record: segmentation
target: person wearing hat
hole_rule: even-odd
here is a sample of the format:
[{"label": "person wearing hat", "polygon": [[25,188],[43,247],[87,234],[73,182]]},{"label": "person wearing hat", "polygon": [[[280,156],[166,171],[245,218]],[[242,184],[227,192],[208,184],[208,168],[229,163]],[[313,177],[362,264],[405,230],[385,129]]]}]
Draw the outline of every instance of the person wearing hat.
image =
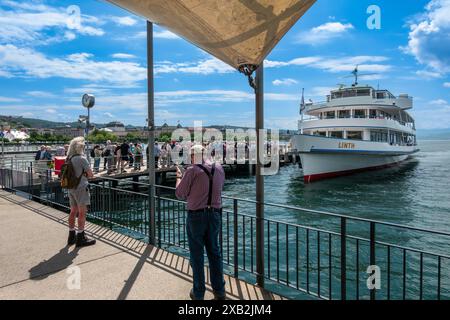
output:
[{"label": "person wearing hat", "polygon": [[204,250],[206,249],[209,265],[210,278],[215,300],[225,300],[225,284],[223,270],[222,254],[219,242],[219,233],[221,229],[222,217],[222,203],[221,196],[225,178],[225,174],[222,166],[218,163],[214,163],[209,160],[205,161],[204,156],[205,149],[200,145],[195,145],[190,149],[191,165],[184,173],[177,166],[176,196],[180,199],[187,200],[187,205],[188,213],[186,221],[186,230],[190,252],[190,262],[193,272],[193,287],[190,293],[191,300],[203,300],[205,292],[204,255]]}]

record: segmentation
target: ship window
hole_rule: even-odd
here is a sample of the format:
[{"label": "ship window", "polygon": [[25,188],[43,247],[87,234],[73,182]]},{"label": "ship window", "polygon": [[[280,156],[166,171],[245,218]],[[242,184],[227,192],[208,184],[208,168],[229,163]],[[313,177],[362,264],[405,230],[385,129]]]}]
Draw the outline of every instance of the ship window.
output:
[{"label": "ship window", "polygon": [[341,92],[335,92],[333,93],[332,94],[332,99],[338,99],[343,97],[343,93]]},{"label": "ship window", "polygon": [[370,96],[370,89],[359,89],[357,92],[357,96]]},{"label": "ship window", "polygon": [[321,136],[326,137],[326,132],[324,131],[325,132],[315,131],[314,130],[313,135],[317,136]]},{"label": "ship window", "polygon": [[371,141],[378,142],[387,142],[388,140],[388,136],[386,131],[371,131]]},{"label": "ship window", "polygon": [[330,133],[330,137],[335,138],[343,138],[343,131],[331,131]]},{"label": "ship window", "polygon": [[372,120],[373,119],[377,118],[377,110],[370,110],[369,112],[369,116]]},{"label": "ship window", "polygon": [[325,113],[326,119],[334,119],[335,117],[335,112],[333,111],[329,111],[331,112],[327,112]]},{"label": "ship window", "polygon": [[340,110],[339,113],[339,118],[350,118],[350,111],[348,110]]},{"label": "ship window", "polygon": [[377,99],[384,99],[385,97],[385,93],[383,92],[377,92]]},{"label": "ship window", "polygon": [[349,97],[355,97],[357,94],[356,90],[347,90],[343,92],[343,96],[344,98]]},{"label": "ship window", "polygon": [[362,132],[360,131],[348,131],[347,134],[347,139],[354,140],[362,140]]},{"label": "ship window", "polygon": [[365,110],[355,110],[354,113],[354,117],[357,118],[365,118]]}]

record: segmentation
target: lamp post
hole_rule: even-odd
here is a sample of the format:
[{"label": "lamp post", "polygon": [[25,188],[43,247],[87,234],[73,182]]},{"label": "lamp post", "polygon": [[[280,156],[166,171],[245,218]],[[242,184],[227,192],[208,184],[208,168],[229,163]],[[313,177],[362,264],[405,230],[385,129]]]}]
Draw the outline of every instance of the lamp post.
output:
[{"label": "lamp post", "polygon": [[2,138],[2,164],[4,160],[4,126],[2,122],[1,127],[0,134],[0,138]]},{"label": "lamp post", "polygon": [[87,107],[88,114],[86,120],[86,128],[85,132],[87,152],[87,158],[89,162],[90,160],[90,155],[88,145],[88,140],[87,140],[89,132],[90,124],[90,110],[95,104],[95,96],[91,94],[84,94],[82,98],[82,104],[86,109]]}]

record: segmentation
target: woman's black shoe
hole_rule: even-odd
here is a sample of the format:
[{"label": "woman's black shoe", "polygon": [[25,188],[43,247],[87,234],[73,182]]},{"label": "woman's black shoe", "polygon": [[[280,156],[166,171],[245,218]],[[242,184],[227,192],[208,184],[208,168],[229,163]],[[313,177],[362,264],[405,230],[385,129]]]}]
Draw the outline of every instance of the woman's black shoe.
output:
[{"label": "woman's black shoe", "polygon": [[84,247],[94,245],[96,242],[96,240],[87,238],[84,231],[82,232],[77,234],[76,245],[76,247]]},{"label": "woman's black shoe", "polygon": [[70,246],[76,243],[76,234],[75,230],[71,230],[70,232],[69,230],[68,242],[68,246]]}]

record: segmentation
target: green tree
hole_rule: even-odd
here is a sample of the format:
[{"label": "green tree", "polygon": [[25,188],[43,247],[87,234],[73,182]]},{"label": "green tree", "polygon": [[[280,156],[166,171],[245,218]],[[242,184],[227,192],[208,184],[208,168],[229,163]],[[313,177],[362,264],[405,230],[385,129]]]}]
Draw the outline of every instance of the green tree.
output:
[{"label": "green tree", "polygon": [[93,132],[89,134],[88,139],[90,142],[97,143],[104,143],[108,140],[112,140],[112,141],[116,140],[116,136],[110,132],[104,131],[94,130]]},{"label": "green tree", "polygon": [[137,134],[129,132],[129,134],[128,132],[125,138],[125,140],[132,142],[140,142],[141,140],[141,136],[140,138]]},{"label": "green tree", "polygon": [[164,133],[160,135],[159,140],[159,141],[164,142],[170,142],[171,140],[171,134],[167,133]]}]

